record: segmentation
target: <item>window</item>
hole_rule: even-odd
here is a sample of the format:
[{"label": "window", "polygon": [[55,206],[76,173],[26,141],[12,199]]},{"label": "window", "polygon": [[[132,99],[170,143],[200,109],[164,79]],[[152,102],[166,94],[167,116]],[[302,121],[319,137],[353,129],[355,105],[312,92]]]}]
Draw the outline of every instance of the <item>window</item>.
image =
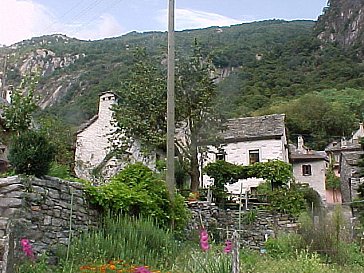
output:
[{"label": "window", "polygon": [[304,176],[308,176],[312,175],[311,165],[302,165],[302,175]]},{"label": "window", "polygon": [[225,161],[225,154],[223,153],[216,153],[216,160],[221,160]]},{"label": "window", "polygon": [[249,150],[249,164],[253,164],[260,161],[259,154],[259,150],[257,149],[255,150]]}]

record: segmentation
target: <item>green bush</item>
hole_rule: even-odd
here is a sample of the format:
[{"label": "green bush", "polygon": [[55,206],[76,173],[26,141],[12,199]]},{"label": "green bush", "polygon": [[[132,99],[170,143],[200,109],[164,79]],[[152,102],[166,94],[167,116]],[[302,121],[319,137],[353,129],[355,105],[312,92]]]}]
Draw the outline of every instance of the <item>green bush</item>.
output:
[{"label": "green bush", "polygon": [[270,238],[266,241],[265,246],[266,249],[268,254],[269,255],[274,258],[282,258],[295,257],[298,252],[304,248],[303,240],[299,235],[295,234],[280,234],[275,238]]},{"label": "green bush", "polygon": [[49,169],[48,173],[47,173],[49,176],[56,177],[67,180],[71,176],[70,173],[69,167],[66,165],[59,164],[55,162],[52,162]]},{"label": "green bush", "polygon": [[268,194],[268,200],[270,204],[269,207],[272,211],[288,214],[295,216],[297,216],[301,213],[306,209],[306,203],[304,198],[304,194],[300,191],[293,188],[287,189],[281,188],[279,189],[275,189]]},{"label": "green bush", "polygon": [[300,227],[299,232],[304,242],[307,249],[312,252],[316,252],[324,256],[327,261],[341,265],[354,265],[364,266],[364,258],[359,247],[351,240],[349,231],[348,224],[343,215],[340,207],[337,207],[332,214],[321,215],[314,223],[311,216],[306,213],[300,216]]},{"label": "green bush", "polygon": [[157,220],[160,225],[167,226],[174,220],[175,227],[179,228],[183,228],[188,216],[186,206],[183,198],[177,194],[175,200],[174,204],[170,201],[165,182],[157,177],[159,176],[141,163],[137,163],[130,165],[113,177],[110,183],[96,187],[89,185],[86,189],[91,198],[91,202],[101,206],[106,210],[110,210],[116,212],[121,211],[126,214],[136,216],[144,216],[151,217]]},{"label": "green bush", "polygon": [[48,142],[44,135],[36,131],[24,131],[14,138],[10,147],[9,156],[9,160],[11,165],[14,169],[16,174],[21,174],[34,175],[38,177],[47,174],[54,156],[55,152],[55,147]]}]

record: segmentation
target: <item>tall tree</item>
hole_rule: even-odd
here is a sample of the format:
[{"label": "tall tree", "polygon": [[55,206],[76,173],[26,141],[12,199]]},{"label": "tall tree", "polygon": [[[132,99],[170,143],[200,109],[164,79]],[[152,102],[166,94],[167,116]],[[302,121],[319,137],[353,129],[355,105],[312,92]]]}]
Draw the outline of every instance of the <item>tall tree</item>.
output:
[{"label": "tall tree", "polygon": [[[196,42],[190,59],[179,60],[177,65],[176,76],[176,125],[177,135],[176,142],[177,152],[182,165],[191,177],[191,191],[197,191],[199,182],[198,142],[202,139],[206,139],[207,134],[217,119],[215,113],[214,103],[216,96],[216,91],[212,76],[212,63],[204,59]],[[144,50],[137,50],[135,56],[135,62],[129,77],[118,92],[119,102],[114,108],[114,115],[119,128],[119,136],[128,141],[136,140],[146,149],[165,148],[166,120],[166,78],[164,69],[160,62],[151,59]]]},{"label": "tall tree", "polygon": [[11,96],[11,104],[4,106],[4,110],[5,128],[10,131],[20,133],[29,129],[31,125],[32,119],[32,115],[37,107],[34,96],[34,93],[37,82],[37,77],[31,77],[29,76],[22,79],[20,86],[14,90]]},{"label": "tall tree", "polygon": [[145,150],[149,151],[161,146],[164,143],[166,131],[166,95],[167,97],[166,77],[163,73],[160,66],[156,65],[157,61],[152,59],[147,53],[145,49],[138,48],[134,53],[134,64],[129,74],[127,79],[123,81],[121,89],[117,90],[118,103],[114,108],[114,115],[118,128],[116,136],[122,139],[122,144],[129,144],[135,140],[137,140]]},{"label": "tall tree", "polygon": [[214,129],[218,129],[219,119],[216,110],[215,104],[217,95],[216,87],[213,80],[213,68],[210,60],[203,58],[199,45],[195,42],[192,55],[189,59],[180,61],[177,67],[177,82],[176,86],[177,94],[177,107],[176,112],[180,121],[177,125],[178,130],[183,132],[182,138],[176,138],[176,146],[179,152],[180,157],[191,179],[191,191],[198,191],[200,174],[199,170],[198,153],[198,144],[210,138],[213,134]]}]

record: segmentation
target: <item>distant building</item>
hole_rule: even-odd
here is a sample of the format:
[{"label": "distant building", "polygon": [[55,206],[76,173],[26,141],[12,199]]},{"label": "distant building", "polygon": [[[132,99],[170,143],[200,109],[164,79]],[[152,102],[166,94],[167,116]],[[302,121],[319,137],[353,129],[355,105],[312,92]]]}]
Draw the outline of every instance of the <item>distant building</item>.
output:
[{"label": "distant building", "polygon": [[[226,130],[222,132],[220,146],[221,147],[207,146],[208,152],[204,155],[199,155],[202,160],[201,169],[209,163],[218,160],[224,160],[231,163],[239,165],[249,165],[258,162],[266,162],[269,160],[280,160],[288,163],[288,149],[285,124],[285,115],[281,114],[241,118],[227,120]],[[259,178],[240,179],[237,183],[225,186],[229,192],[240,193],[241,188],[245,192],[259,185],[264,180]],[[201,186],[206,187],[212,183],[212,179],[206,175],[203,174]]]},{"label": "distant building", "polygon": [[101,183],[103,179],[107,180],[125,167],[129,163],[142,162],[146,165],[151,167],[155,165],[155,154],[147,157],[141,153],[140,148],[136,141],[127,149],[123,155],[114,155],[112,147],[113,144],[119,145],[119,140],[111,140],[117,128],[113,122],[113,116],[112,105],[116,103],[116,97],[114,93],[110,92],[105,92],[100,96],[99,105],[99,110],[98,114],[82,126],[77,133],[75,156],[75,172],[77,177]]},{"label": "distant building", "polygon": [[340,177],[341,185],[342,199],[345,204],[352,201],[358,197],[358,189],[360,184],[364,182],[364,179],[360,177],[360,169],[358,165],[358,161],[360,160],[362,155],[364,155],[363,151],[358,152],[342,152],[340,159]]},{"label": "distant building", "polygon": [[347,140],[344,136],[341,140],[332,142],[326,147],[325,151],[329,156],[331,166],[332,165],[337,176],[340,177],[341,184],[341,188],[342,202],[350,202],[352,198],[356,196],[356,191],[361,178],[359,176],[357,163],[363,153],[360,143],[359,144],[360,139],[364,137],[364,128],[363,123],[359,123],[359,128],[353,133],[351,138]]},{"label": "distant building", "polygon": [[315,151],[310,149],[304,145],[304,140],[302,136],[298,136],[297,147],[293,145],[290,145],[290,160],[292,164],[293,168],[293,174],[296,181],[301,184],[305,184],[314,189],[321,197],[322,201],[327,202],[327,195],[325,183],[326,177],[326,172],[328,165],[329,161],[328,157],[324,151]]}]

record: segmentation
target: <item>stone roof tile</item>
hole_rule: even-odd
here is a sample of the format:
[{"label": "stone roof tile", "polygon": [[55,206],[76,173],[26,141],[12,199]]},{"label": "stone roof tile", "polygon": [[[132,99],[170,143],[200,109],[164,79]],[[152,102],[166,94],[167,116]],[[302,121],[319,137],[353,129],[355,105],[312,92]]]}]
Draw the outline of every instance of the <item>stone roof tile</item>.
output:
[{"label": "stone roof tile", "polygon": [[284,135],[285,131],[285,114],[274,114],[272,115],[261,116],[253,117],[249,117],[233,119],[229,119],[226,124],[226,130],[222,132],[222,136],[226,141],[233,140],[240,140],[259,139],[272,138]]}]

